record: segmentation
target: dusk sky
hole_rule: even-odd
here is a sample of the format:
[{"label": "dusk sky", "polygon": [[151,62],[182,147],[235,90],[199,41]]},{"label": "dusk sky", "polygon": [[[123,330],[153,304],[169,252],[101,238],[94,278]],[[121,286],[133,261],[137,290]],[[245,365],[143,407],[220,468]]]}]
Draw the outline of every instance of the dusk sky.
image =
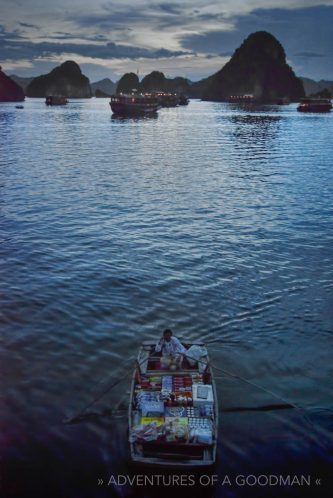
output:
[{"label": "dusk sky", "polygon": [[55,0],[0,0],[1,11],[0,26],[0,63],[7,74],[16,74],[20,76],[35,76],[46,72],[65,60],[75,60],[92,82],[107,77],[116,80],[125,72],[138,71],[140,77],[153,70],[163,71],[167,76],[185,76],[195,81],[216,72],[228,61],[233,52],[251,32],[262,30],[270,32],[280,41],[285,49],[288,61],[298,76],[306,76],[316,80],[325,79],[333,80],[333,1],[299,0],[231,0],[219,1],[187,0],[179,1],[122,0]]}]

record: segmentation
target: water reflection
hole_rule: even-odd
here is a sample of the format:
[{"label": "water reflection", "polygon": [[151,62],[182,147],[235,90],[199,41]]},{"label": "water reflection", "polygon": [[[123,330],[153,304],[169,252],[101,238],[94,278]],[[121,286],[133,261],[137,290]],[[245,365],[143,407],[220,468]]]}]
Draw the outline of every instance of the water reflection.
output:
[{"label": "water reflection", "polygon": [[158,117],[158,113],[153,113],[145,115],[129,116],[120,116],[116,114],[113,113],[111,116],[111,121],[114,122],[122,123],[135,122],[140,122],[150,120],[156,120]]},{"label": "water reflection", "polygon": [[[229,119],[233,126],[232,131],[234,137],[243,148],[248,148],[249,155],[255,151],[266,148],[266,153],[270,150],[267,142],[271,142],[278,136],[279,130],[279,124],[281,120],[281,116],[264,115],[256,114],[240,114],[230,116]],[[253,160],[257,160],[258,156],[252,156]]]}]

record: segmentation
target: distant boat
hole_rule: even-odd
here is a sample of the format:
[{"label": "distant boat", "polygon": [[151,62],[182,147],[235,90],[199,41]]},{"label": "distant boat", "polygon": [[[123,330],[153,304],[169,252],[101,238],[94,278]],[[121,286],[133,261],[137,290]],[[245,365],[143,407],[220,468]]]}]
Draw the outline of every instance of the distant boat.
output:
[{"label": "distant boat", "polygon": [[211,366],[203,343],[197,342],[187,342],[183,343],[186,348],[194,347],[203,349],[200,362],[189,362],[191,349],[188,349],[188,356],[184,358],[180,369],[173,369],[171,363],[165,364],[163,357],[155,355],[155,343],[151,341],[144,341],[140,349],[133,375],[128,415],[129,419],[129,436],[131,460],[135,463],[152,466],[189,468],[200,467],[210,467],[214,465],[216,458],[218,427],[218,405],[216,387]]},{"label": "distant boat", "polygon": [[189,98],[184,94],[180,94],[178,102],[178,104],[184,106],[184,105],[188,105],[189,103]]},{"label": "distant boat", "polygon": [[48,106],[55,106],[66,105],[68,102],[67,98],[64,96],[52,95],[46,97],[45,104]]},{"label": "distant boat", "polygon": [[228,99],[228,102],[231,103],[255,103],[255,98],[253,94],[243,94],[239,95],[230,95]]},{"label": "distant boat", "polygon": [[110,105],[112,111],[115,115],[124,116],[150,115],[156,113],[160,107],[157,97],[149,94],[131,93],[133,94],[125,94],[113,95],[111,96]]},{"label": "distant boat", "polygon": [[161,91],[155,91],[150,95],[154,95],[158,100],[161,107],[174,107],[178,106],[179,102],[179,97],[177,93],[173,93]]},{"label": "distant boat", "polygon": [[332,103],[330,99],[324,98],[303,98],[305,99],[301,99],[300,103],[297,109],[300,112],[306,112],[319,113],[330,112],[332,108]]}]

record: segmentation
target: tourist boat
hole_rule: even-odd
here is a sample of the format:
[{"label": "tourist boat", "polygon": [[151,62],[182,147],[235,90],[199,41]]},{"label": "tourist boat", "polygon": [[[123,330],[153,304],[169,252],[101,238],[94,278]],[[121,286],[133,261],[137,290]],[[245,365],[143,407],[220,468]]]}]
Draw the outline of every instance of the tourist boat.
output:
[{"label": "tourist boat", "polygon": [[67,98],[64,96],[55,95],[51,95],[46,97],[45,104],[49,106],[55,106],[66,105],[68,102]]},{"label": "tourist boat", "polygon": [[161,107],[174,107],[178,106],[179,102],[179,98],[178,94],[174,93],[167,92],[161,91],[155,91],[150,94],[154,95],[158,100]]},{"label": "tourist boat", "polygon": [[326,98],[303,98],[305,99],[301,99],[300,103],[297,109],[300,112],[311,112],[318,113],[327,112],[331,111],[332,107],[332,104],[330,99]]},{"label": "tourist boat", "polygon": [[123,116],[151,115],[157,112],[160,107],[158,100],[155,96],[148,94],[130,93],[132,94],[124,94],[120,94],[111,96],[110,104],[112,112],[116,115]]},{"label": "tourist boat", "polygon": [[[218,407],[216,387],[206,348],[202,342],[182,342],[188,351],[188,356],[185,355],[180,368],[175,369],[175,365],[166,364],[166,358],[155,353],[155,343],[151,341],[145,341],[140,348],[133,374],[128,415],[130,452],[132,463],[152,466],[189,468],[198,467],[211,467],[216,460],[218,425]],[[190,354],[194,347],[202,351],[203,355],[198,362],[190,361]]]},{"label": "tourist boat", "polygon": [[244,104],[251,103],[255,103],[255,98],[253,94],[243,94],[241,95],[230,95],[228,99],[228,102],[231,103],[239,103]]}]

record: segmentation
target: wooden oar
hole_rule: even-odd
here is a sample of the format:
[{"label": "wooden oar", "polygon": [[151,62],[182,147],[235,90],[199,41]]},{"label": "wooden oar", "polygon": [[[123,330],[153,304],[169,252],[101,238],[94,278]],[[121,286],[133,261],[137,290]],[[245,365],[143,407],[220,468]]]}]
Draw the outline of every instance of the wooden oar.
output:
[{"label": "wooden oar", "polygon": [[[75,415],[64,420],[65,425],[66,424],[71,424],[82,419],[83,416],[85,411],[92,406],[99,400],[109,392],[120,383],[134,373],[133,372],[130,368],[127,374],[123,376],[115,381],[104,390]],[[141,366],[146,360],[145,358],[143,361],[139,363],[137,361],[137,368]]]}]

